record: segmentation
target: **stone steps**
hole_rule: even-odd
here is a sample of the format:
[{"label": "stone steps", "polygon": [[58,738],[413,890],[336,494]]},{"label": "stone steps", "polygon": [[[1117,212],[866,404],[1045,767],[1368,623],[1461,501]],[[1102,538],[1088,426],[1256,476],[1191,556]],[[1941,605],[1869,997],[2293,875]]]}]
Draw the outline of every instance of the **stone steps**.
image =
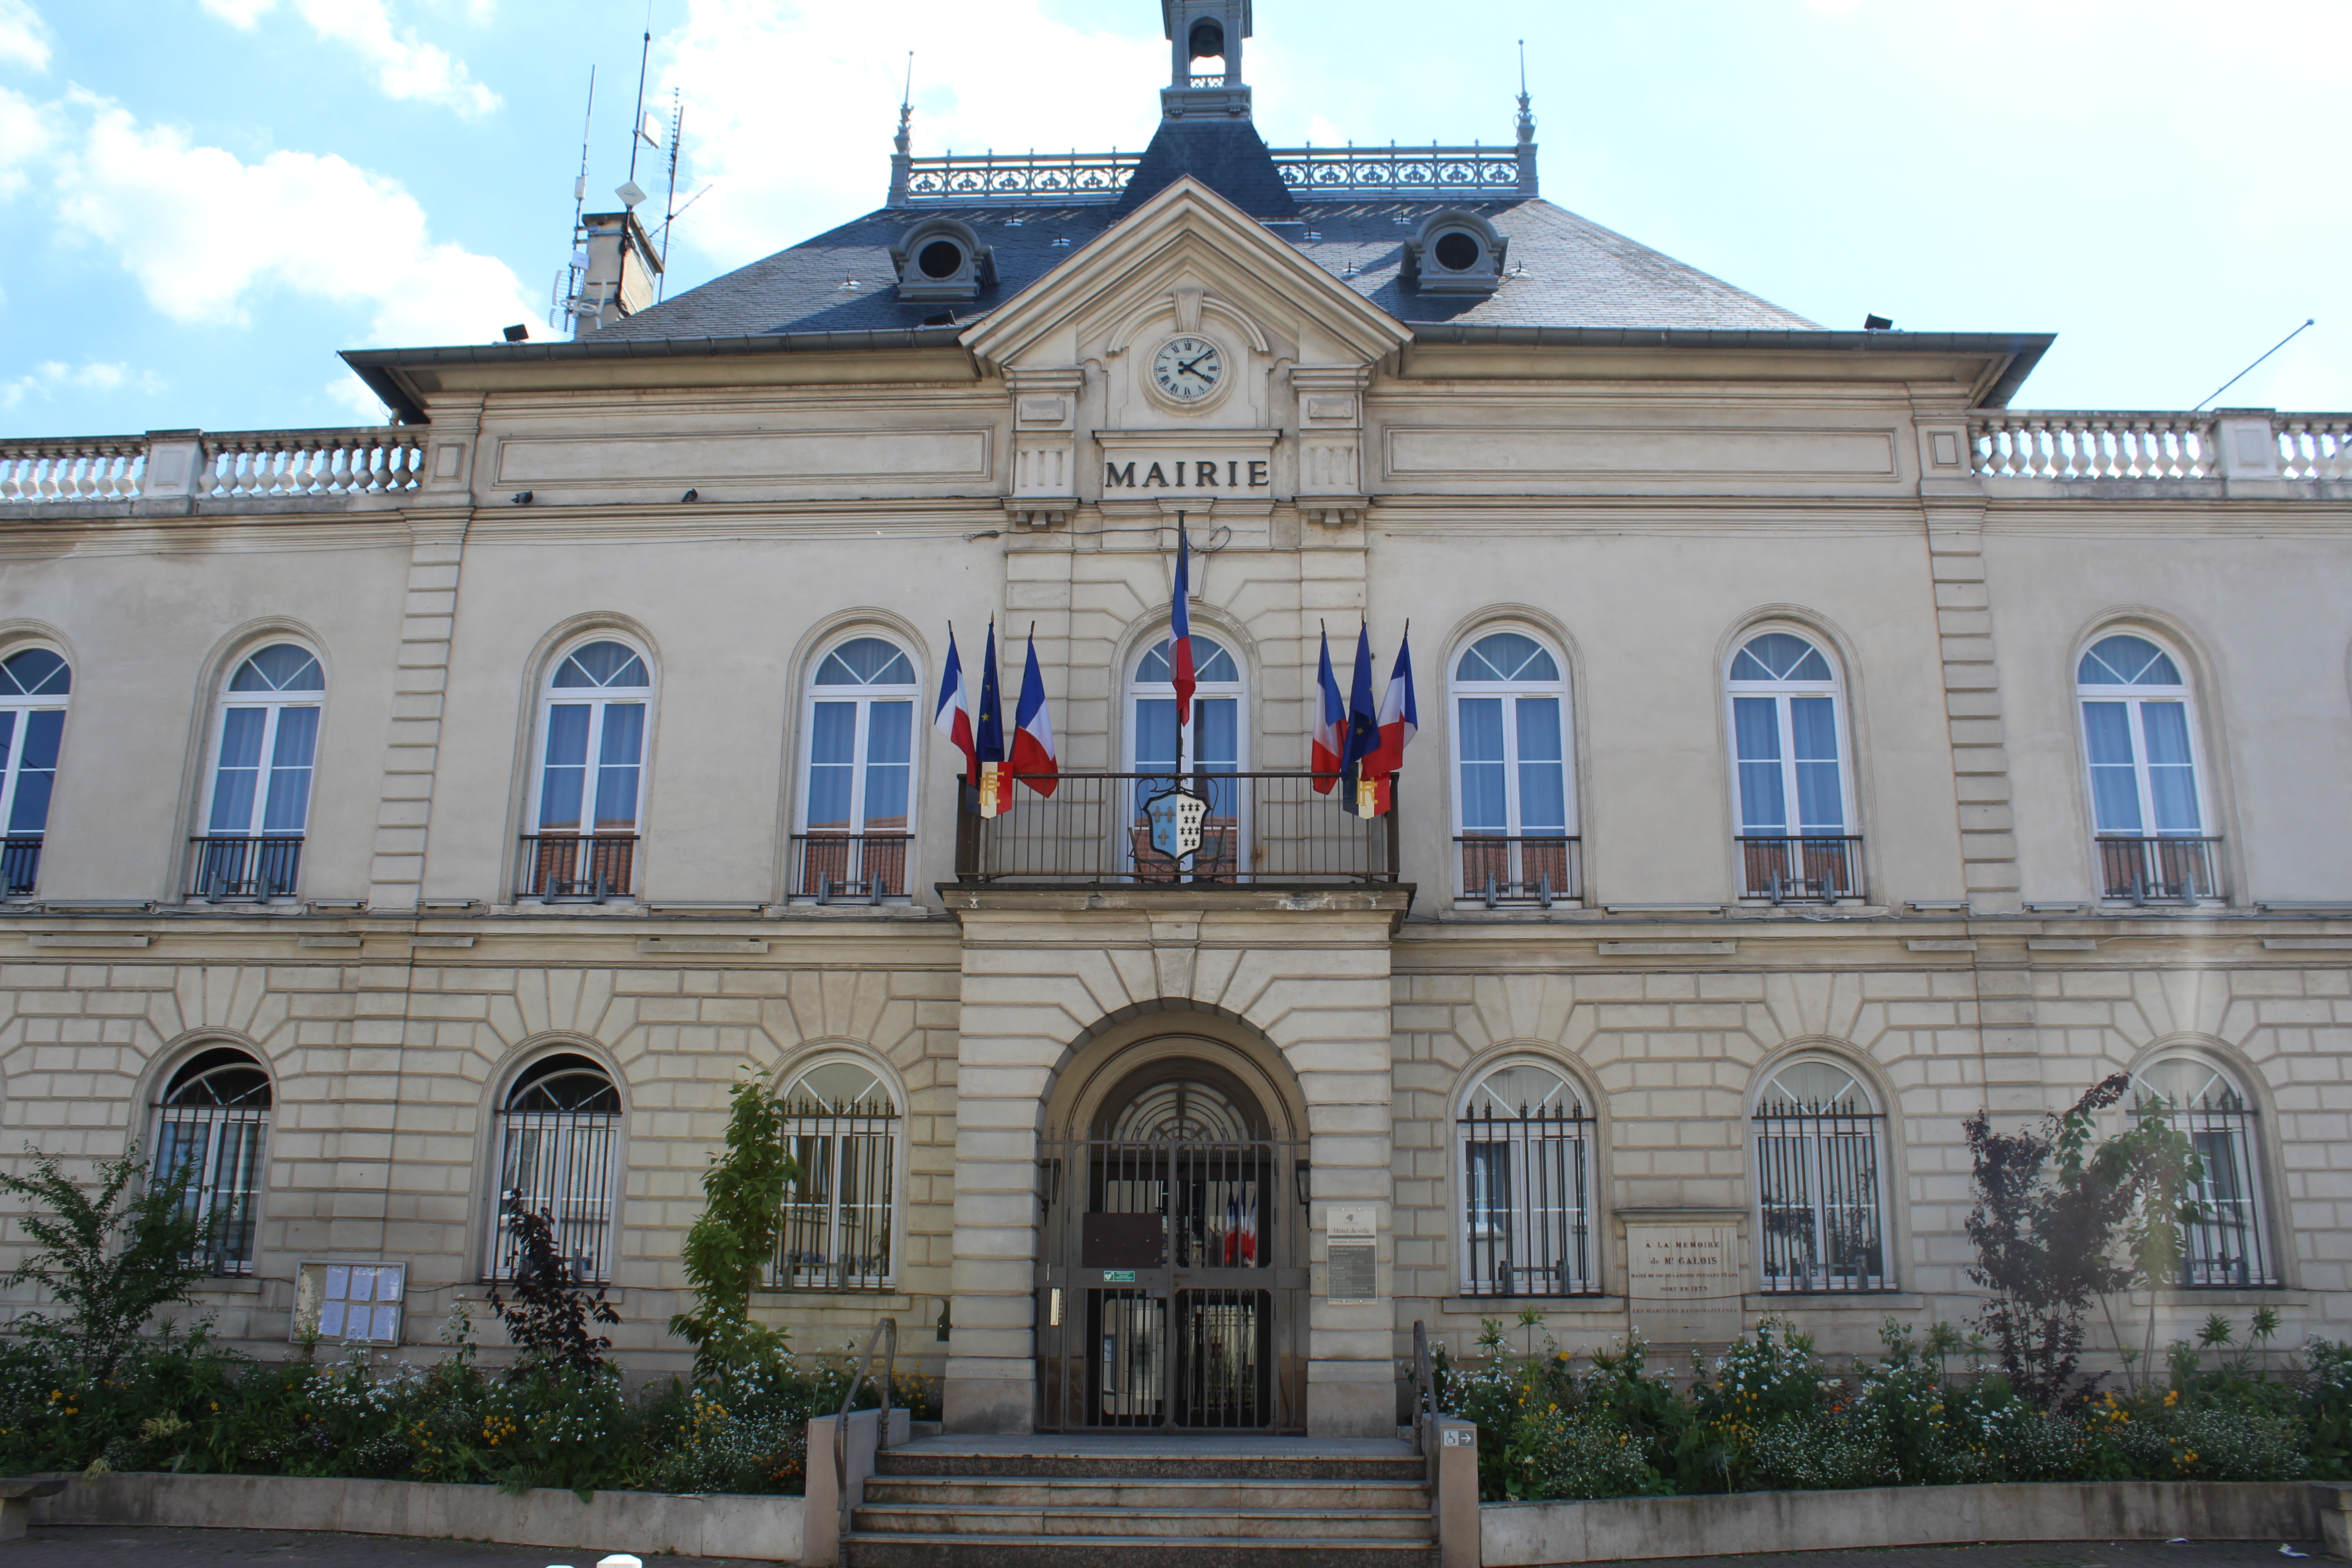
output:
[{"label": "stone steps", "polygon": [[1426,1511],[1426,1489],[1421,1481],[1391,1481],[1170,1478],[1139,1479],[920,1476],[877,1475],[866,1481],[863,1497],[867,1507],[942,1508],[949,1505],[1013,1506],[1051,1502],[1066,1508],[1264,1509],[1349,1510],[1390,1509]]},{"label": "stone steps", "polygon": [[1320,1508],[1192,1508],[1080,1507],[1047,1500],[1024,1505],[964,1504],[943,1510],[919,1507],[862,1507],[853,1511],[854,1533],[1147,1537],[1154,1539],[1238,1538],[1258,1540],[1328,1537],[1335,1533],[1368,1539],[1427,1540],[1431,1519],[1427,1508],[1340,1510]]},{"label": "stone steps", "polygon": [[1439,1568],[1438,1552],[1433,1541],[1371,1541],[1345,1536],[1243,1542],[1228,1538],[1155,1539],[1033,1535],[976,1536],[942,1533],[870,1536],[854,1533],[843,1542],[843,1568],[1124,1568],[1149,1563],[1157,1568]]}]

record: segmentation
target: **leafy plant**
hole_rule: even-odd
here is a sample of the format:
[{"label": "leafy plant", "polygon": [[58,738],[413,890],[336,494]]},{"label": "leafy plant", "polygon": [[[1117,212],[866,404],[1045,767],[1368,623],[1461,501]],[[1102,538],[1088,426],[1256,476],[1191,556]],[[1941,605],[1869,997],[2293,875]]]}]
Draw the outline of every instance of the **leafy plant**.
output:
[{"label": "leafy plant", "polygon": [[37,1247],[0,1285],[38,1284],[64,1310],[55,1317],[29,1311],[10,1325],[15,1332],[48,1342],[68,1357],[90,1380],[103,1384],[137,1347],[155,1312],[164,1305],[189,1300],[189,1287],[207,1271],[197,1252],[205,1227],[189,1200],[194,1172],[184,1163],[150,1177],[135,1142],[119,1157],[98,1163],[94,1192],[65,1174],[55,1156],[35,1152],[31,1177],[0,1172],[0,1190],[33,1205],[17,1221]]},{"label": "leafy plant", "polygon": [[606,1371],[610,1337],[590,1333],[589,1324],[617,1325],[621,1321],[600,1283],[592,1290],[555,1244],[551,1217],[522,1209],[517,1205],[508,1217],[520,1239],[511,1301],[500,1294],[506,1285],[494,1288],[488,1299],[493,1310],[504,1322],[512,1342],[525,1352],[507,1372],[510,1382],[539,1375],[544,1370],[585,1376]]},{"label": "leafy plant", "polygon": [[772,1360],[782,1352],[783,1334],[751,1323],[751,1300],[774,1258],[787,1194],[803,1173],[786,1147],[787,1113],[755,1077],[735,1085],[724,1145],[702,1180],[707,1205],[689,1230],[682,1253],[685,1273],[696,1297],[693,1310],[672,1316],[669,1330],[696,1346],[696,1374],[703,1377],[738,1362]]}]

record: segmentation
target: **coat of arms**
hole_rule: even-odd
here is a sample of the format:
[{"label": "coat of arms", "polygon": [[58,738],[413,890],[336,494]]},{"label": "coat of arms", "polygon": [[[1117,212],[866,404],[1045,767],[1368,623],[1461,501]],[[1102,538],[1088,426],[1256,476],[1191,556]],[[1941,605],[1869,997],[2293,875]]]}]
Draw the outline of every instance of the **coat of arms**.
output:
[{"label": "coat of arms", "polygon": [[1180,860],[1197,851],[1202,844],[1204,823],[1210,809],[1210,802],[1202,795],[1177,787],[1154,796],[1145,803],[1143,810],[1150,826],[1150,847],[1171,860]]}]

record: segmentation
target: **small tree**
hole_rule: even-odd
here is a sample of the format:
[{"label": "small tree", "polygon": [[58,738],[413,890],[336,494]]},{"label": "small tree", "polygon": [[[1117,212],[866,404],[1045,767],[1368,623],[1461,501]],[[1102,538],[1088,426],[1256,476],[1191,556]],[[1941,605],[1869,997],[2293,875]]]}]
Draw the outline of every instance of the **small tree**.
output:
[{"label": "small tree", "polygon": [[755,1077],[735,1085],[724,1145],[703,1179],[707,1207],[690,1227],[681,1258],[696,1299],[693,1310],[672,1317],[669,1331],[695,1345],[699,1375],[774,1350],[782,1336],[751,1322],[751,1300],[774,1259],[787,1194],[803,1173],[784,1144],[788,1116],[782,1105]]},{"label": "small tree", "polygon": [[106,1381],[136,1347],[159,1308],[189,1300],[189,1287],[207,1270],[198,1253],[205,1226],[190,1200],[194,1171],[184,1163],[151,1178],[135,1142],[121,1156],[98,1163],[94,1194],[64,1173],[54,1155],[34,1152],[31,1177],[0,1172],[0,1190],[32,1205],[17,1221],[37,1246],[0,1285],[38,1284],[64,1310],[56,1317],[28,1311],[8,1325],[16,1332],[50,1342],[93,1381]]},{"label": "small tree", "polygon": [[509,1302],[494,1288],[488,1299],[494,1312],[503,1321],[511,1341],[526,1353],[506,1373],[509,1382],[519,1381],[541,1369],[584,1375],[604,1370],[610,1336],[591,1335],[588,1324],[616,1325],[621,1321],[600,1283],[592,1291],[555,1245],[551,1216],[522,1210],[518,1204],[509,1218],[519,1236],[517,1271]]}]

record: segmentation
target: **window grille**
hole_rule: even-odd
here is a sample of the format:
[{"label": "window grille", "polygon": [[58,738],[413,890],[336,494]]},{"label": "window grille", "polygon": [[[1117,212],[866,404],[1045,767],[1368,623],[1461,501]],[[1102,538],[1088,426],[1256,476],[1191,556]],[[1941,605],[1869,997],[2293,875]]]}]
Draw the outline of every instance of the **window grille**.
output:
[{"label": "window grille", "polygon": [[1754,1116],[1759,1187],[1761,1283],[1767,1292],[1857,1292],[1892,1289],[1885,1261],[1881,1168],[1885,1117],[1858,1108],[1859,1100],[1843,1098],[1829,1101],[1774,1100],[1759,1104]]},{"label": "window grille", "polygon": [[1457,1120],[1465,1205],[1462,1292],[1467,1297],[1564,1297],[1599,1294],[1600,1289],[1593,1258],[1591,1206],[1593,1121],[1579,1104],[1553,1102],[1517,1116],[1496,1114],[1493,1096],[1481,1094],[1475,1112]]},{"label": "window grille", "polygon": [[604,1281],[611,1279],[613,1228],[612,1164],[620,1116],[606,1110],[509,1109],[499,1114],[500,1158],[499,1206],[491,1238],[488,1270],[491,1279],[514,1279],[520,1264],[521,1237],[511,1217],[520,1213],[544,1214],[551,1221],[553,1242],[580,1280]]},{"label": "window grille", "polygon": [[876,1081],[867,1094],[845,1101],[816,1092],[796,1091],[787,1103],[787,1146],[800,1168],[799,1180],[788,1190],[773,1277],[779,1289],[815,1290],[885,1290],[891,1287],[895,1235],[896,1158],[900,1118],[887,1092]]},{"label": "window grille", "polygon": [[263,1177],[268,1110],[266,1105],[168,1104],[158,1109],[155,1136],[155,1167],[159,1173],[188,1171],[191,1180],[183,1207],[199,1225],[199,1237],[192,1258],[212,1275],[244,1277],[254,1273],[259,1193]]},{"label": "window grille", "polygon": [[2189,1139],[2203,1170],[2193,1195],[2201,1205],[2202,1217],[2184,1227],[2185,1249],[2180,1284],[2190,1289],[2256,1288],[2279,1284],[2267,1242],[2260,1197],[2259,1118],[2233,1088],[2208,1068],[2200,1074],[2209,1079],[2205,1091],[2191,1099],[2150,1094],[2143,1085],[2141,1109],[2156,1101],[2172,1126]]}]

